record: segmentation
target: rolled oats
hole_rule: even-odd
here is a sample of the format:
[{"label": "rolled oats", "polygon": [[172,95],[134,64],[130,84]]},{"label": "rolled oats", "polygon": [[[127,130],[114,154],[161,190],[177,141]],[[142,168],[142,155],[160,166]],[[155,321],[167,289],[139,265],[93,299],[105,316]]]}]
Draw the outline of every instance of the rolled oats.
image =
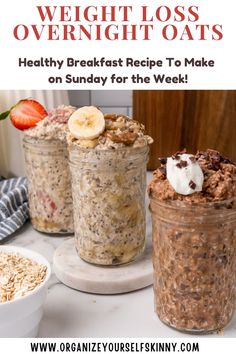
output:
[{"label": "rolled oats", "polygon": [[0,252],[0,303],[2,303],[16,299],[22,297],[32,291],[44,281],[47,271],[47,267],[39,264],[31,259],[20,255],[15,253],[8,253]]}]

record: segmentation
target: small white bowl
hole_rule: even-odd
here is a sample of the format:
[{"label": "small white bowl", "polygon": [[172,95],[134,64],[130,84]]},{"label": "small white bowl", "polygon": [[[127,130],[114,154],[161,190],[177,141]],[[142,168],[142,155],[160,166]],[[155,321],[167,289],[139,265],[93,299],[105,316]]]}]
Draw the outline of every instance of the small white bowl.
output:
[{"label": "small white bowl", "polygon": [[47,272],[44,281],[36,288],[21,298],[3,303],[0,303],[0,338],[21,337],[37,337],[39,326],[43,313],[43,304],[46,297],[48,287],[48,283],[51,273],[51,268],[49,262],[42,256],[40,254],[30,250],[19,247],[11,246],[0,246],[0,252],[9,253],[16,253],[31,259],[47,267]]}]

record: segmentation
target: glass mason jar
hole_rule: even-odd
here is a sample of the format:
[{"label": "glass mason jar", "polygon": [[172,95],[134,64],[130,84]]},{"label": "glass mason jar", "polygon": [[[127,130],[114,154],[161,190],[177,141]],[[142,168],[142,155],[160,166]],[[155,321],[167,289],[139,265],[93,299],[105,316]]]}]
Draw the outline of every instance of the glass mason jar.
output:
[{"label": "glass mason jar", "polygon": [[145,242],[145,200],[146,178],[146,167],[149,148],[147,146],[139,148],[123,148],[111,150],[99,150],[82,148],[77,145],[71,145],[69,149],[70,165],[72,177],[72,190],[74,207],[75,241],[77,252],[82,259],[90,263],[100,265],[117,265],[129,262],[135,259],[144,250]]},{"label": "glass mason jar", "polygon": [[207,333],[222,329],[230,320],[233,315],[235,303],[236,265],[236,201],[232,200],[203,204],[192,204],[177,201],[169,202],[160,201],[152,195],[150,206],[152,215],[153,233],[153,241],[154,287],[155,309],[157,314],[162,321],[170,326],[182,331],[196,333]]},{"label": "glass mason jar", "polygon": [[23,141],[23,145],[25,154],[26,170],[28,181],[29,204],[31,223],[36,230],[47,233],[63,233],[61,234],[73,233],[73,208],[71,190],[71,181],[68,160],[68,154],[66,145],[59,140],[47,140],[25,137]]}]

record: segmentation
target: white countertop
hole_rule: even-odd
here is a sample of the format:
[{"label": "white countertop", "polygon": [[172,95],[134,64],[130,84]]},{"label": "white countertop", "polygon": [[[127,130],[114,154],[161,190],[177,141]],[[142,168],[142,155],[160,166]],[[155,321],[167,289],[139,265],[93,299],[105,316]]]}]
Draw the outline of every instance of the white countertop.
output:
[{"label": "white countertop", "polygon": [[[119,295],[96,295],[80,292],[67,287],[58,281],[53,272],[50,282],[48,296],[46,301],[44,315],[40,327],[39,336],[42,337],[163,337],[191,337],[196,338],[196,336],[185,335],[177,331],[173,330],[161,323],[154,312],[153,299],[153,291],[151,287],[130,293]],[[46,257],[51,264],[54,252],[58,245],[66,239],[65,237],[54,237],[42,234],[32,229],[29,222],[6,244],[24,247],[37,251]],[[236,337],[236,314],[231,322],[222,335],[214,334],[207,337]]]}]

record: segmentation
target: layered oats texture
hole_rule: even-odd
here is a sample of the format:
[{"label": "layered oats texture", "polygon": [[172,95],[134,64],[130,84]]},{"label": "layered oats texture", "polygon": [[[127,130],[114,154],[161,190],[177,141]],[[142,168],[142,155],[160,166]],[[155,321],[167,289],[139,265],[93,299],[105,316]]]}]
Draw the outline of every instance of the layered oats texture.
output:
[{"label": "layered oats texture", "polygon": [[76,109],[70,106],[60,106],[51,111],[46,118],[39,122],[36,126],[25,131],[24,144],[27,176],[28,180],[29,202],[31,221],[34,228],[39,231],[49,233],[73,233],[73,211],[71,189],[71,181],[68,160],[68,155],[66,143],[66,135],[68,131],[67,123],[70,116]]},{"label": "layered oats texture", "polygon": [[160,319],[165,323],[179,330],[204,333],[222,329],[230,320],[233,315],[235,305],[236,263],[236,167],[234,163],[223,157],[216,151],[212,150],[196,153],[195,158],[202,168],[204,175],[203,191],[184,196],[176,193],[169,183],[166,177],[165,159],[161,160],[162,166],[154,172],[154,177],[149,187],[150,203],[153,227],[153,248],[155,309]]},{"label": "layered oats texture", "polygon": [[91,263],[101,265],[116,265],[129,262],[136,258],[143,250],[145,245],[145,200],[146,178],[146,166],[148,154],[148,146],[153,140],[145,134],[143,125],[125,116],[113,114],[115,115],[105,115],[106,129],[96,140],[79,140],[69,134],[68,139],[72,177],[74,208],[75,236],[76,248],[80,257]]},{"label": "layered oats texture", "polygon": [[8,253],[0,252],[0,304],[20,298],[28,294],[39,286],[44,280],[46,276],[47,268],[46,266],[41,265],[34,261],[28,258],[15,253]]}]

